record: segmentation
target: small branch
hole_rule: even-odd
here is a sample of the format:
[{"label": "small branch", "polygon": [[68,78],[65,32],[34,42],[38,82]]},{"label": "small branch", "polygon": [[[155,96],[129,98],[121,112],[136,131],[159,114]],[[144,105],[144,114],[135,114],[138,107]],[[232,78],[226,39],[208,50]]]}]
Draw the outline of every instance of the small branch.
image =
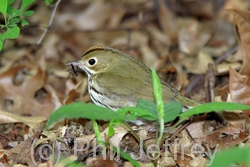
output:
[{"label": "small branch", "polygon": [[215,92],[214,88],[215,84],[215,80],[216,80],[214,71],[213,66],[212,62],[211,64],[210,62],[208,65],[207,73],[205,75],[205,83],[204,85],[206,93],[206,102],[214,102],[215,100],[215,95],[214,91]]},{"label": "small branch", "polygon": [[[219,57],[214,61],[216,65],[217,64],[218,64],[226,59],[233,54],[238,50],[238,46],[235,46],[234,48],[228,51]],[[197,76],[196,77],[191,84],[187,86],[185,90],[186,94],[189,94],[201,79],[202,79],[206,76],[203,74]]]},{"label": "small branch", "polygon": [[222,55],[215,60],[215,64],[218,64],[226,59],[233,54],[238,50],[238,46],[235,46],[235,47]]},{"label": "small branch", "polygon": [[39,40],[35,45],[37,46],[40,45],[40,44],[45,36],[48,30],[51,28],[54,17],[59,4],[61,1],[62,0],[58,0],[56,3],[53,11],[48,25],[47,27],[41,36]]}]

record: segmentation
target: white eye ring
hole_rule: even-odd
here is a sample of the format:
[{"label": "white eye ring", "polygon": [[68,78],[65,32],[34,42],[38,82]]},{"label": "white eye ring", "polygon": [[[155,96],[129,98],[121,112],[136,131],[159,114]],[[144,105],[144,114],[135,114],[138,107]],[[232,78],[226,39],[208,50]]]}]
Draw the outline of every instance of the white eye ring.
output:
[{"label": "white eye ring", "polygon": [[92,58],[88,60],[89,65],[93,66],[93,64],[94,66],[97,62],[96,58]]}]

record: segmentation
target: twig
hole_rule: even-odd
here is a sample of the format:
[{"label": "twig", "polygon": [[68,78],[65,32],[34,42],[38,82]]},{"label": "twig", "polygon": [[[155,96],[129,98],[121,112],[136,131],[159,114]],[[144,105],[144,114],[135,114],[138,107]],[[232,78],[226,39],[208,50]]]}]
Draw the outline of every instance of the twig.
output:
[{"label": "twig", "polygon": [[[218,64],[227,58],[238,50],[238,46],[235,46],[234,48],[225,53],[215,60],[215,64]],[[193,90],[193,87],[195,87],[199,81],[205,77],[204,73],[203,75],[202,73],[201,75],[199,75],[195,78],[191,84],[187,86],[185,90],[186,94],[188,94],[192,91],[190,90]]]},{"label": "twig", "polygon": [[234,48],[225,53],[221,56],[219,57],[215,60],[215,64],[217,64],[221,62],[227,58],[231,55],[235,53],[238,49],[238,46],[235,46]]},{"label": "twig", "polygon": [[214,91],[215,81],[216,80],[214,71],[213,66],[213,65],[214,64],[210,63],[208,65],[207,73],[205,75],[205,81],[204,85],[206,93],[206,102],[214,102],[215,94],[214,96],[215,89]]},{"label": "twig", "polygon": [[48,30],[51,28],[52,24],[55,14],[56,11],[58,6],[61,1],[62,0],[58,0],[56,3],[53,11],[48,25],[47,27],[41,36],[38,42],[35,44],[36,46],[40,45],[40,44],[42,41]]}]

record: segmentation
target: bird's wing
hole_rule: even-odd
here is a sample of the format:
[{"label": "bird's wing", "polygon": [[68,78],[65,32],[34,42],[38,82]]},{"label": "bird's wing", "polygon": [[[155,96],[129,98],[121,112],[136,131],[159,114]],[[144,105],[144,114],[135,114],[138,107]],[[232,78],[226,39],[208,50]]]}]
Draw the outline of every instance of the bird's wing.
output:
[{"label": "bird's wing", "polygon": [[[119,75],[115,75],[103,73],[104,74],[99,75],[98,78],[99,85],[101,85],[102,89],[105,89],[105,91],[115,94],[118,94],[129,100],[131,100],[135,101],[135,104],[137,102],[139,98],[146,99],[152,101],[153,101],[153,96],[152,83],[146,80],[142,80],[138,78],[134,77],[126,77]],[[106,82],[105,83],[105,84],[102,83]],[[115,80],[114,78],[115,76]]]}]

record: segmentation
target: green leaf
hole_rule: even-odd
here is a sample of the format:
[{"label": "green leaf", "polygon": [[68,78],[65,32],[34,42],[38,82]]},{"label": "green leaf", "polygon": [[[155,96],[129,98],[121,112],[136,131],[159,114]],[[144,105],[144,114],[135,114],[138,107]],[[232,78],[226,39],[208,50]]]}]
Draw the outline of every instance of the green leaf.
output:
[{"label": "green leaf", "polygon": [[19,22],[21,20],[18,18],[15,18],[11,19],[10,23],[13,24],[15,24]]},{"label": "green leaf", "polygon": [[109,123],[108,134],[109,139],[111,137],[112,137],[115,132],[114,127],[114,123],[112,119]]},{"label": "green leaf", "polygon": [[164,123],[173,121],[174,120],[179,116],[182,110],[182,106],[179,102],[173,101],[172,102],[164,104]]},{"label": "green leaf", "polygon": [[25,8],[34,2],[34,0],[22,0],[21,10],[22,9],[24,9]]},{"label": "green leaf", "polygon": [[22,15],[26,16],[30,16],[34,14],[34,11],[33,10],[29,10],[23,13],[25,14]]},{"label": "green leaf", "polygon": [[4,35],[0,33],[0,41],[4,41],[5,39]]},{"label": "green leaf", "polygon": [[212,162],[212,163],[210,167],[227,167],[231,165],[247,163],[249,167],[250,165],[250,148],[248,147],[233,147],[235,148],[230,148],[222,151],[216,154],[214,159],[210,161]]},{"label": "green leaf", "polygon": [[93,128],[97,139],[98,145],[102,145],[103,143],[103,142],[99,128],[97,122],[95,120],[91,120],[93,121]]},{"label": "green leaf", "polygon": [[45,2],[47,6],[51,4],[54,0],[45,0]]},{"label": "green leaf", "polygon": [[127,160],[133,164],[133,166],[137,167],[141,167],[137,161],[135,160],[129,155],[125,152],[119,149],[119,152],[118,149],[116,147],[112,146],[114,151],[116,151],[118,155],[119,153],[123,158]]},{"label": "green leaf", "polygon": [[152,80],[153,88],[154,98],[157,106],[158,116],[158,122],[160,126],[159,131],[159,136],[157,137],[156,144],[159,146],[161,140],[163,136],[164,130],[164,104],[163,100],[161,82],[159,78],[156,73],[156,71],[152,68],[151,67],[152,75]]},{"label": "green leaf", "polygon": [[3,48],[3,41],[0,41],[0,52]]},{"label": "green leaf", "polygon": [[141,108],[133,107],[127,107],[123,108],[120,108],[117,112],[125,116],[129,115],[128,114],[128,112],[130,116],[139,117],[143,119],[153,121],[158,120],[158,119],[157,115],[153,114],[150,112]]},{"label": "green leaf", "polygon": [[139,99],[137,103],[136,107],[139,108],[146,110],[146,111],[149,115],[153,115],[153,117],[158,118],[158,113],[157,109],[156,104],[148,100],[140,99]]},{"label": "green leaf", "polygon": [[14,39],[18,37],[20,33],[20,28],[18,27],[14,27],[12,28],[8,28],[6,32],[2,35],[4,35],[4,38]]},{"label": "green leaf", "polygon": [[159,78],[156,73],[156,72],[152,67],[151,71],[152,69],[152,80],[153,86],[154,98],[156,102],[159,118],[160,119],[162,119],[164,116],[164,103],[162,97],[162,92],[161,83]]},{"label": "green leaf", "polygon": [[[158,120],[158,114],[156,104],[150,101],[142,99],[139,99],[136,106],[138,108],[140,108],[144,110],[136,115],[137,116],[138,116],[144,119],[154,121]],[[165,104],[164,105],[164,116],[163,118],[165,123],[168,122],[175,120],[178,117],[182,110],[182,106],[179,102],[173,101]]]},{"label": "green leaf", "polygon": [[0,13],[2,13],[4,17],[5,18],[6,18],[6,14],[7,10],[8,2],[7,0],[1,0],[0,3]]},{"label": "green leaf", "polygon": [[21,21],[21,26],[29,25],[28,21],[27,21],[23,19]]},{"label": "green leaf", "polygon": [[13,10],[11,14],[10,13],[11,17],[16,17],[20,16],[23,12],[23,10]]},{"label": "green leaf", "polygon": [[9,28],[17,27],[17,24],[13,23],[15,24],[11,23],[9,24]]},{"label": "green leaf", "polygon": [[13,4],[15,0],[8,0],[8,6],[12,5]]},{"label": "green leaf", "polygon": [[193,108],[189,109],[186,111],[180,114],[180,118],[182,119],[186,119],[194,115],[205,113],[212,112],[230,111],[241,110],[249,110],[250,108],[250,106],[237,103],[219,102],[211,102],[213,103],[208,103],[202,104]]},{"label": "green leaf", "polygon": [[93,104],[89,104],[78,102],[76,103],[74,103],[66,105],[61,107],[51,114],[51,115],[47,123],[46,128],[47,129],[55,122],[66,118],[70,119],[71,118],[83,118],[101,120],[118,120],[122,121],[129,120],[135,120],[136,118],[132,116],[124,116],[112,110],[102,107]]},{"label": "green leaf", "polygon": [[157,113],[157,108],[155,103],[151,101],[143,99],[138,99],[138,101],[136,107],[144,109],[149,111],[153,111],[153,113]]},{"label": "green leaf", "polygon": [[8,6],[7,11],[8,14],[12,15],[14,11],[14,8],[12,6]]},{"label": "green leaf", "polygon": [[109,138],[112,137],[115,132],[114,127],[115,126],[119,125],[123,122],[119,121],[111,120],[109,123],[108,136]]}]

